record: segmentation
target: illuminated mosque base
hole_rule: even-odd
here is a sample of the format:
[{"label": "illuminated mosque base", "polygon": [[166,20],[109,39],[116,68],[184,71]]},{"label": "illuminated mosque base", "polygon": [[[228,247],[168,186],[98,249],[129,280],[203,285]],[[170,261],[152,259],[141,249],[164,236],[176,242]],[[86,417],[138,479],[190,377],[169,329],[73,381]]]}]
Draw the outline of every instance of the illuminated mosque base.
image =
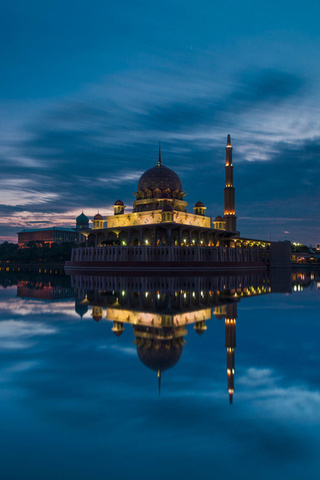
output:
[{"label": "illuminated mosque base", "polygon": [[104,270],[117,268],[127,270],[149,270],[155,268],[158,270],[174,270],[177,268],[183,268],[199,270],[213,269],[256,268],[267,268],[268,264],[268,257],[265,250],[261,249],[254,249],[223,247],[176,247],[172,246],[150,247],[146,246],[126,247],[115,246],[111,247],[90,247],[73,250],[71,261],[66,263],[66,269],[75,270],[79,269]]}]

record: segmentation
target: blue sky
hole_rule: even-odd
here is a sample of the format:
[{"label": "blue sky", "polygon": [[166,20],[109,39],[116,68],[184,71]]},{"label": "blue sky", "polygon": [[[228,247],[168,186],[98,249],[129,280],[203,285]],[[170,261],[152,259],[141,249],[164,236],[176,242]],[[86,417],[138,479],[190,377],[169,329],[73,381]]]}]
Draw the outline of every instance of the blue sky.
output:
[{"label": "blue sky", "polygon": [[320,98],[318,57],[320,8],[314,2],[262,1],[199,2],[105,1],[20,1],[0,2],[0,62],[3,70],[0,79],[0,167],[2,173],[0,207],[0,240],[16,239],[16,232],[24,228],[71,224],[82,209],[91,216],[99,210],[107,215],[118,196],[130,207],[139,176],[156,162],[158,145],[161,140],[164,164],[174,169],[180,175],[190,210],[200,198],[206,205],[208,214],[214,217],[223,212],[224,150],[227,134],[231,133],[234,150],[236,205],[239,229],[243,235],[260,238],[287,239],[309,243],[319,242],[319,157],[320,151],[319,118]]}]

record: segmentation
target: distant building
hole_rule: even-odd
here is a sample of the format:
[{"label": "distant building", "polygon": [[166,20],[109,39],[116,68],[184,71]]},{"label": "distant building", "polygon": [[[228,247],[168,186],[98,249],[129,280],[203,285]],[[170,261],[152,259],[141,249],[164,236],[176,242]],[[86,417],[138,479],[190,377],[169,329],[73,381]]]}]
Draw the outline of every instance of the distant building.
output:
[{"label": "distant building", "polygon": [[82,212],[76,219],[76,228],[70,228],[52,227],[36,229],[26,229],[18,233],[18,244],[19,248],[26,248],[30,242],[34,242],[40,246],[47,245],[51,245],[54,243],[61,244],[59,243],[71,242],[79,244],[85,241],[85,238],[81,232],[89,228],[89,218]]}]

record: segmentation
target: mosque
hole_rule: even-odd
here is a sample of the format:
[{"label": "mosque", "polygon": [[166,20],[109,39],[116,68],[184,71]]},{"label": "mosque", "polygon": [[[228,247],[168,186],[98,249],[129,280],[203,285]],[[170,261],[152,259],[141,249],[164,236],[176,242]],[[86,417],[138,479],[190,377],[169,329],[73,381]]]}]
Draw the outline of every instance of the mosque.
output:
[{"label": "mosque", "polygon": [[206,206],[199,200],[193,208],[193,214],[187,211],[186,193],[183,189],[179,176],[172,170],[162,164],[160,145],[158,163],[143,173],[138,182],[132,211],[127,213],[125,204],[119,198],[114,204],[114,214],[106,217],[106,224],[102,215],[98,213],[94,216],[92,229],[88,227],[89,219],[82,213],[77,219],[77,224],[86,239],[86,248],[74,248],[70,262],[66,262],[66,270],[96,268],[102,269],[115,268],[131,269],[152,268],[172,268],[181,267],[194,269],[203,268],[265,268],[269,266],[284,267],[290,266],[290,245],[280,245],[281,242],[272,242],[243,238],[237,228],[237,219],[235,211],[235,189],[233,183],[233,167],[231,138],[228,134],[226,149],[224,204],[224,215],[213,218],[206,215]]},{"label": "mosque", "polygon": [[[91,230],[83,228],[81,233],[86,236],[88,246],[114,245],[131,246],[147,245],[152,246],[190,246],[194,245],[203,246],[213,246],[230,243],[231,238],[239,237],[236,224],[235,205],[235,190],[233,184],[233,172],[231,139],[229,134],[227,138],[226,155],[224,201],[224,217],[217,216],[213,222],[213,228],[211,217],[205,215],[206,208],[202,201],[198,201],[193,208],[193,213],[187,212],[187,203],[184,198],[186,195],[179,177],[175,172],[162,164],[160,144],[158,164],[144,172],[138,181],[137,190],[134,194],[135,198],[131,214],[125,212],[126,206],[119,198],[114,205],[114,215],[106,217],[107,227],[101,214],[97,213],[93,219],[93,226]],[[83,215],[76,220],[86,223],[89,219]]]},{"label": "mosque", "polygon": [[[119,339],[126,329],[132,332],[137,355],[142,364],[153,371],[157,377],[160,395],[160,383],[164,373],[175,366],[180,361],[188,335],[198,334],[205,335],[214,318],[223,323],[225,335],[227,390],[230,404],[232,403],[235,387],[235,364],[237,309],[238,304],[245,299],[276,292],[277,288],[273,289],[272,279],[266,271],[256,270],[248,273],[242,272],[215,275],[151,276],[120,276],[94,274],[90,272],[71,275],[72,285],[76,292],[75,310],[81,318],[89,313],[95,322],[104,324],[102,328],[103,336],[107,332],[105,327],[109,322],[111,331]],[[288,287],[286,292],[291,291],[290,280],[290,273],[288,273]]]}]

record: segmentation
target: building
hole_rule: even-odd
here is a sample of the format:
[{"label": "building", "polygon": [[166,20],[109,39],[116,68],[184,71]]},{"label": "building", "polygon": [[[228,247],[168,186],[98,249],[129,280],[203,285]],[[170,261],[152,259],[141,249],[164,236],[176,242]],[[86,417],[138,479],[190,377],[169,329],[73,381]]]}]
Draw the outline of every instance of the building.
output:
[{"label": "building", "polygon": [[143,173],[138,182],[135,200],[131,211],[127,213],[125,204],[119,198],[114,204],[114,214],[106,217],[106,223],[101,214],[94,215],[92,228],[81,230],[87,241],[87,248],[73,249],[71,261],[66,263],[66,269],[93,268],[122,268],[126,269],[157,268],[175,268],[176,266],[195,269],[202,268],[244,268],[267,267],[269,260],[269,249],[273,254],[274,266],[290,266],[290,242],[286,245],[241,237],[237,227],[237,219],[235,209],[235,190],[233,182],[233,167],[231,138],[228,134],[226,149],[224,204],[224,216],[217,215],[214,220],[206,214],[206,208],[203,202],[198,201],[193,208],[193,213],[188,212],[185,195],[180,178],[175,172],[162,164],[160,145],[158,163]]},{"label": "building", "polygon": [[218,320],[224,330],[226,358],[225,368],[226,372],[226,386],[229,402],[232,403],[235,389],[235,363],[236,341],[237,305],[244,300],[257,296],[280,292],[287,293],[291,292],[291,271],[286,271],[287,280],[283,289],[273,288],[273,278],[265,271],[256,271],[209,275],[142,275],[113,275],[93,274],[89,272],[71,275],[72,287],[77,291],[75,308],[81,319],[84,314],[90,315],[95,322],[104,324],[101,331],[107,335],[106,325],[118,339],[127,331],[132,331],[137,355],[142,364],[154,372],[154,378],[157,378],[160,392],[160,382],[166,371],[175,366],[181,359],[186,342],[185,338],[189,335],[199,334],[205,336],[213,321]]},{"label": "building", "polygon": [[226,155],[224,201],[224,217],[218,215],[214,220],[205,214],[206,206],[200,201],[196,202],[191,213],[187,211],[187,203],[184,198],[186,193],[183,189],[179,176],[172,170],[162,164],[160,145],[159,149],[159,156],[157,165],[144,172],[138,182],[137,190],[134,194],[135,198],[132,211],[127,213],[125,204],[119,198],[114,204],[114,214],[106,217],[106,226],[99,212],[94,218],[92,229],[84,230],[83,234],[87,237],[87,246],[92,247],[107,245],[136,246],[144,245],[149,246],[215,246],[229,244],[231,239],[239,236],[236,225],[235,204],[235,189],[233,185],[233,171],[231,139],[229,134],[227,138]]},{"label": "building", "polygon": [[80,244],[85,241],[85,237],[82,235],[82,231],[89,229],[89,218],[82,212],[76,219],[76,228],[69,228],[51,227],[39,229],[26,229],[18,233],[18,244],[19,248],[27,248],[31,242],[39,246],[49,245],[50,246],[54,243],[63,243],[68,242]]}]

